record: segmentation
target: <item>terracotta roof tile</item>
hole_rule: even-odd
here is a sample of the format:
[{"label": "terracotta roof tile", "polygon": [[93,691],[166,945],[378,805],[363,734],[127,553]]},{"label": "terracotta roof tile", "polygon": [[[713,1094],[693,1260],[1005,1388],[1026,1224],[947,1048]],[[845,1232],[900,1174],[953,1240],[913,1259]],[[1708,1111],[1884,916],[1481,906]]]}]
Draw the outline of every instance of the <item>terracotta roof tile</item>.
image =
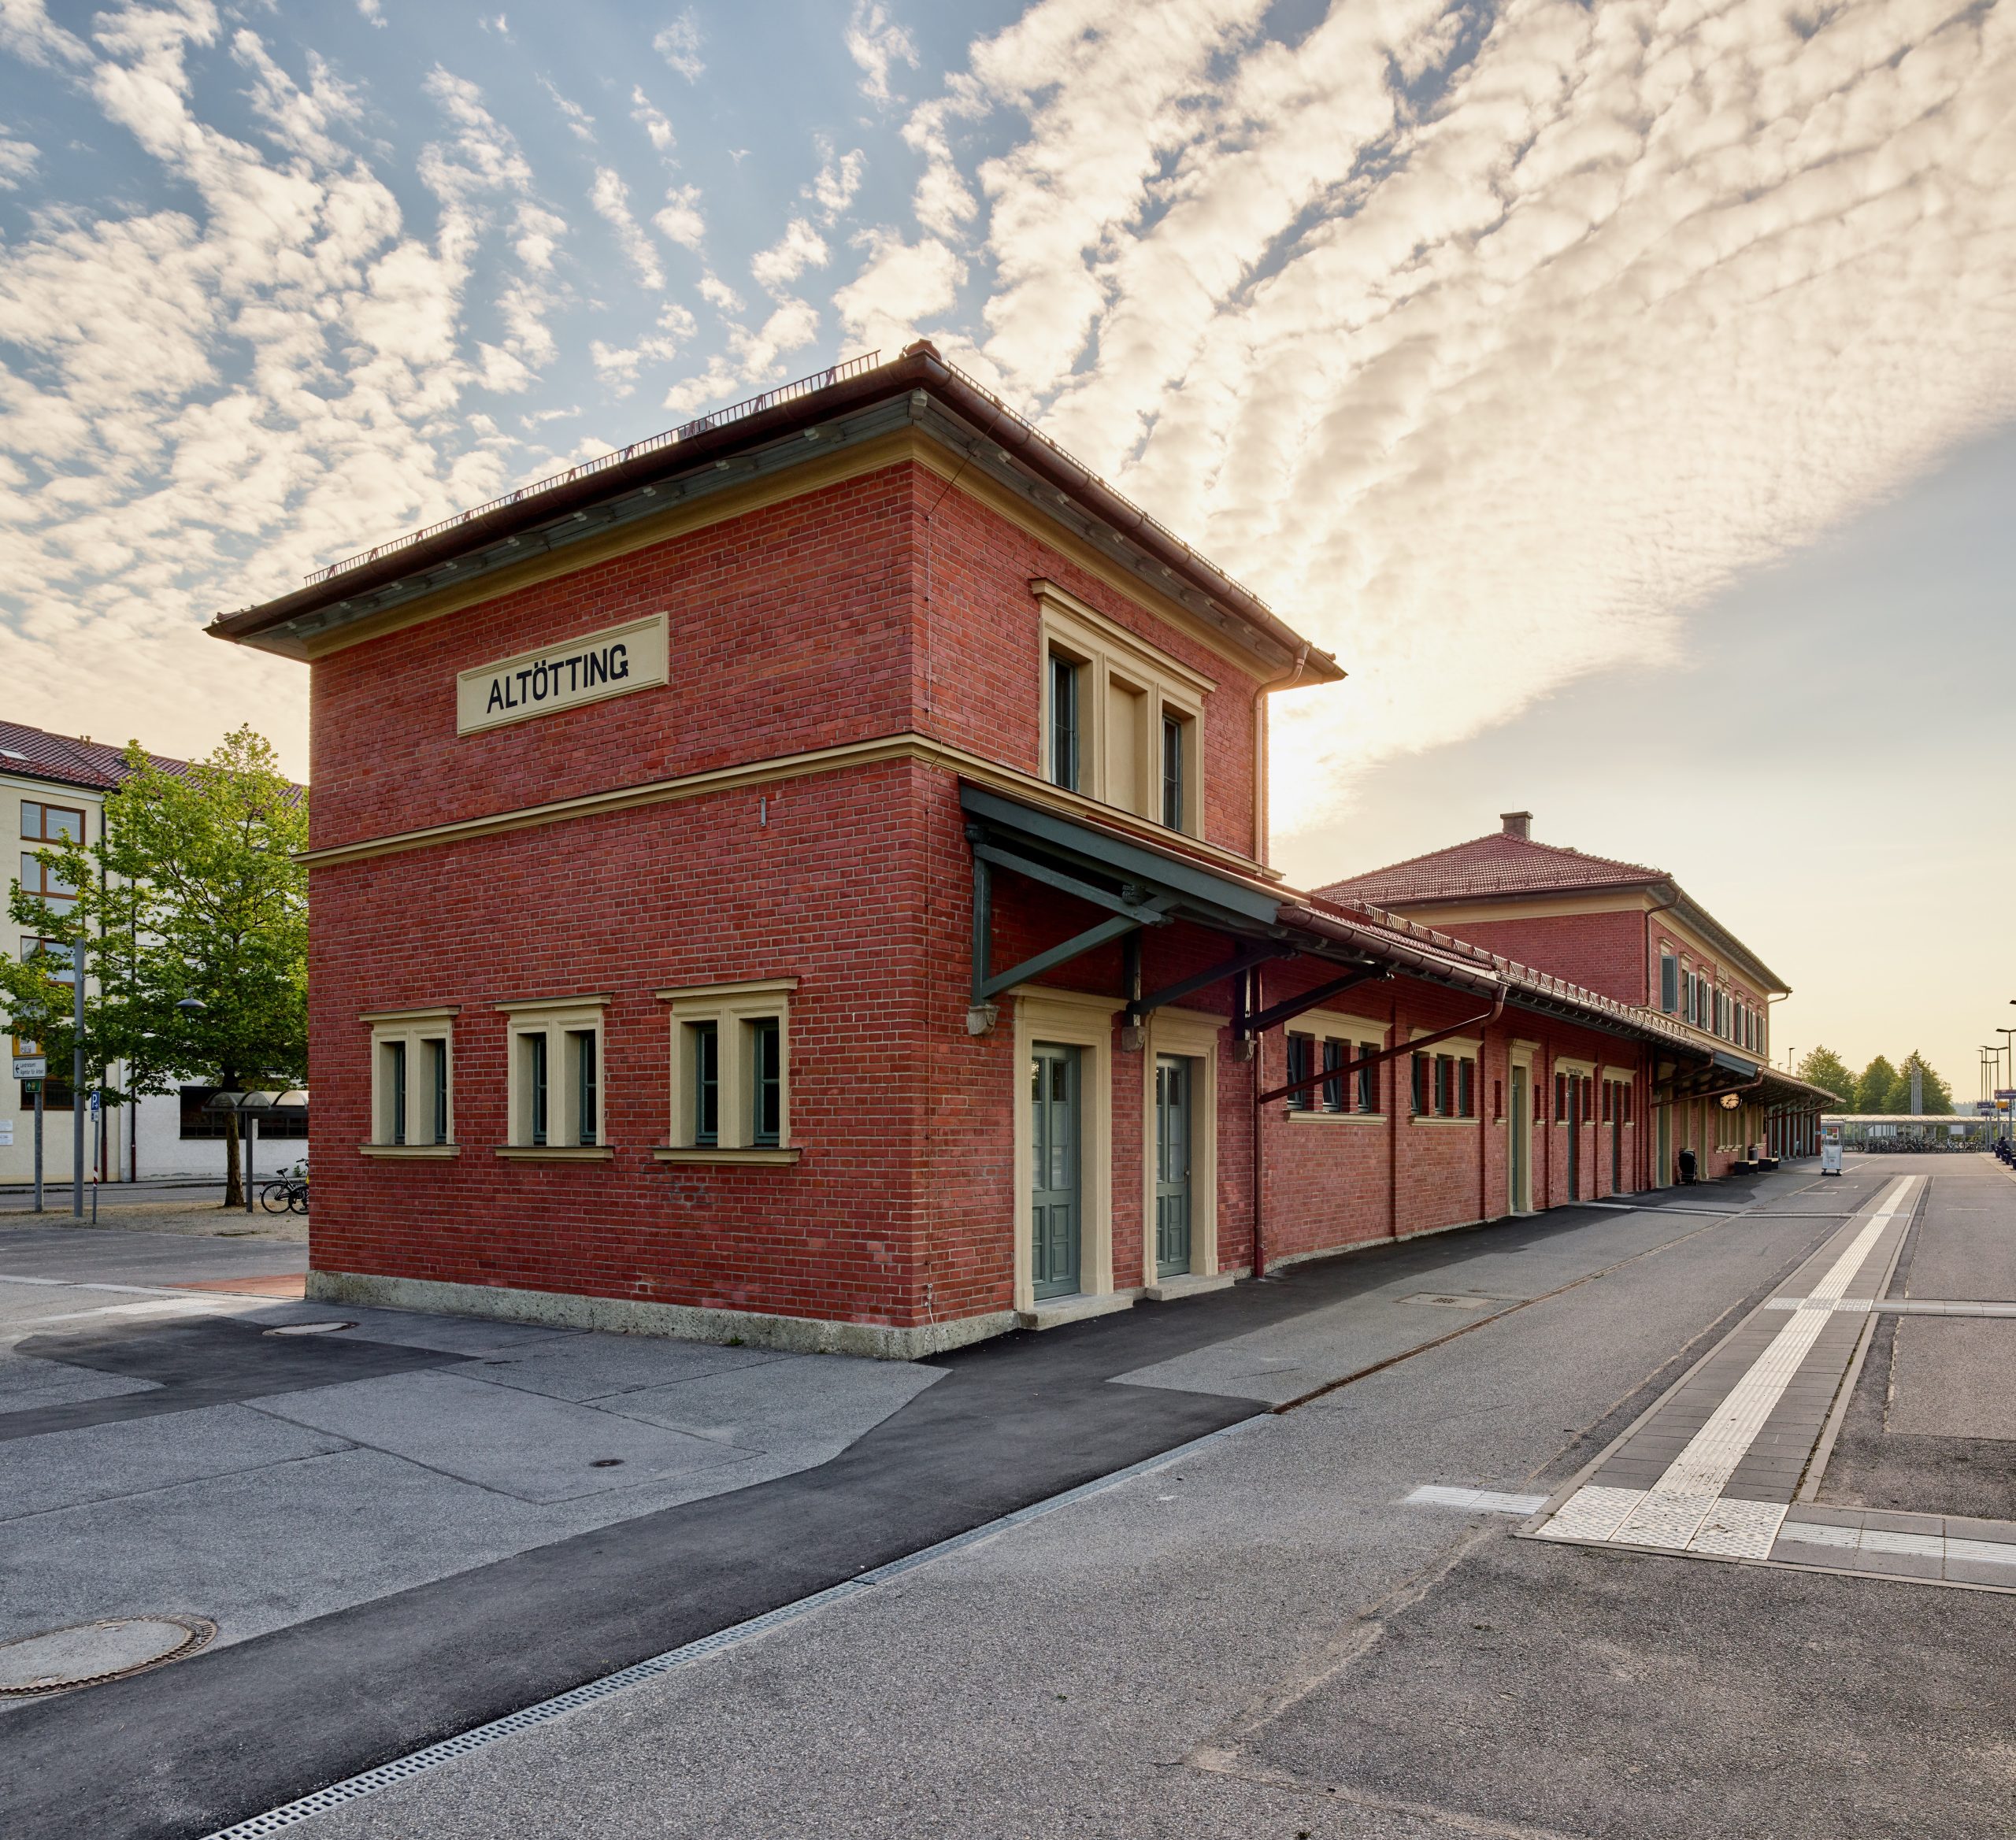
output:
[{"label": "terracotta roof tile", "polygon": [[1332,897],[1388,905],[1416,901],[1610,887],[1630,887],[1667,879],[1665,871],[1606,858],[1496,832],[1325,886],[1317,891]]},{"label": "terracotta roof tile", "polygon": [[[124,748],[47,731],[0,719],[0,772],[105,791],[120,785],[128,776]],[[149,758],[160,769],[178,773],[187,771],[188,762],[150,754]]]}]

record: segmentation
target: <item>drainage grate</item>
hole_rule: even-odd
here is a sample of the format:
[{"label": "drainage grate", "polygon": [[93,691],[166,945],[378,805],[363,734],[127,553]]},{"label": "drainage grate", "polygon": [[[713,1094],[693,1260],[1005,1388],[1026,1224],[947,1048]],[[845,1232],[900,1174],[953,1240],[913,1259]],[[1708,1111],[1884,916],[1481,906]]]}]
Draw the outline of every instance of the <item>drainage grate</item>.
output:
[{"label": "drainage grate", "polygon": [[1480,1310],[1495,1308],[1523,1300],[1471,1294],[1440,1294],[1423,1293],[1405,1295],[1396,1300],[1403,1303],[1440,1308]]},{"label": "drainage grate", "polygon": [[176,1613],[109,1620],[44,1631],[0,1644],[0,1698],[25,1698],[64,1692],[133,1675],[185,1656],[206,1645],[216,1634],[216,1625],[206,1619]]},{"label": "drainage grate", "polygon": [[256,1840],[381,1790],[523,1731],[541,1726],[873,1588],[939,1557],[1167,1466],[1221,1439],[1267,1421],[1263,1416],[1238,1423],[986,1523],[832,1586],[402,1757],[207,1835],[205,1840]]}]

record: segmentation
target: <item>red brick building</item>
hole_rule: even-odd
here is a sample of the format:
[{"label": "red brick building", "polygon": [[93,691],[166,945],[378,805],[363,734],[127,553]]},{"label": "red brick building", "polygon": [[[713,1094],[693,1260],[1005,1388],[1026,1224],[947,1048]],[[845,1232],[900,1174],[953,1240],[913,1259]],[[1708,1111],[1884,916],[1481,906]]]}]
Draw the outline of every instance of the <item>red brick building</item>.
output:
[{"label": "red brick building", "polygon": [[1531,838],[1531,812],[1502,813],[1500,831],[1325,887],[1323,895],[1426,925],[1679,1023],[1713,1056],[1721,1074],[1744,1076],[1734,1107],[1720,1093],[1703,1093],[1688,1060],[1656,1062],[1648,1183],[1666,1186],[1681,1150],[1692,1151],[1705,1175],[1722,1175],[1762,1144],[1771,1156],[1811,1151],[1810,1090],[1770,1072],[1770,1001],[1790,989],[1762,960],[1664,871],[1542,843]]},{"label": "red brick building", "polygon": [[215,633],[312,664],[312,1075],[316,1183],[313,1295],[900,1357],[1225,1283],[1269,1263],[1644,1185],[1653,1177],[1641,1128],[1658,1064],[1713,1084],[1715,1056],[1684,1024],[1360,905],[1295,892],[1266,866],[1266,694],[1343,676],[1334,660],[923,346],[890,364],[847,365],[323,571],[295,594],[216,621]]}]

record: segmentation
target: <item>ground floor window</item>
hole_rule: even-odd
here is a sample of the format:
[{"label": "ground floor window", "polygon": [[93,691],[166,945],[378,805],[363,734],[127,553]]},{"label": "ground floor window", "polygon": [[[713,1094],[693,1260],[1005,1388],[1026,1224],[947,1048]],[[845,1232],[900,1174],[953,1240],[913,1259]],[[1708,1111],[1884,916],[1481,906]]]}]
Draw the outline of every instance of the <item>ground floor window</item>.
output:
[{"label": "ground floor window", "polygon": [[[453,1032],[458,1006],[439,1006],[418,1009],[369,1013],[360,1019],[370,1027],[371,1104],[370,1138],[365,1150],[428,1153],[454,1149],[453,1105]],[[261,1120],[261,1137],[306,1136],[306,1120]]]},{"label": "ground floor window", "polygon": [[603,1031],[608,997],[595,994],[498,1005],[505,1018],[507,1042],[506,1142],[502,1150],[570,1157],[606,1148]]},{"label": "ground floor window", "polygon": [[669,1012],[671,1102],[668,1142],[658,1153],[662,1157],[728,1161],[738,1155],[779,1161],[790,1148],[790,1009],[796,979],[779,979],[683,987],[658,992]]}]

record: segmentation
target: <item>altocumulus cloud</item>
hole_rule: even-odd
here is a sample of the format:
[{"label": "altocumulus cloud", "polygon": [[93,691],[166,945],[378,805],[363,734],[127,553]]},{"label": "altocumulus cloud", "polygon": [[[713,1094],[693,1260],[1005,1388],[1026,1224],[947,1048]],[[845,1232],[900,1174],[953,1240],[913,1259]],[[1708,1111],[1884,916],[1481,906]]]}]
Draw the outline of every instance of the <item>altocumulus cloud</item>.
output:
[{"label": "altocumulus cloud", "polygon": [[[276,15],[225,24],[209,0],[162,0],[53,22],[39,0],[0,0],[0,54],[95,113],[146,184],[98,209],[53,196],[62,135],[45,125],[0,125],[1,203],[20,227],[0,249],[1,682],[41,687],[28,718],[103,730],[102,708],[161,747],[206,746],[224,717],[196,695],[220,662],[198,628],[211,609],[284,590],[305,567],[475,502],[576,454],[648,431],[639,413],[682,416],[837,356],[825,338],[892,350],[922,331],[1343,657],[1351,680],[1284,703],[1280,827],[1328,816],[1364,762],[1472,733],[1587,672],[1678,656],[1688,608],[1737,574],[1821,534],[2016,407],[2016,113],[2011,0],[1673,4],[1341,0],[1287,40],[1267,0],[1046,0],[934,70],[905,0],[832,9],[831,118],[803,122],[766,196],[732,173],[741,150],[705,112],[738,77],[724,13],[628,20],[639,55],[562,117],[523,68],[416,68],[402,111],[425,116],[404,154],[387,141],[390,77],[280,50]],[[232,681],[298,724],[299,672],[240,655]],[[370,5],[370,43],[398,57],[399,17]],[[218,126],[218,72],[242,101],[235,131]],[[680,132],[646,93],[673,73]]]},{"label": "altocumulus cloud", "polygon": [[[915,208],[924,230],[988,267],[971,361],[1072,447],[1340,652],[1354,680],[1284,704],[1284,738],[1299,768],[1275,787],[1284,831],[1333,810],[1357,763],[1471,733],[1584,672],[1672,656],[1686,608],[1740,572],[1813,537],[2016,405],[2016,354],[2006,305],[2016,282],[2016,34],[2007,6],[1876,0],[1839,6],[1512,2],[1488,17],[1422,0],[1340,5],[1293,46],[1264,39],[1265,0],[1048,0],[972,51],[968,67],[912,115],[909,140],[926,158]],[[961,124],[1004,113],[1020,130],[969,174],[956,156]]]}]

